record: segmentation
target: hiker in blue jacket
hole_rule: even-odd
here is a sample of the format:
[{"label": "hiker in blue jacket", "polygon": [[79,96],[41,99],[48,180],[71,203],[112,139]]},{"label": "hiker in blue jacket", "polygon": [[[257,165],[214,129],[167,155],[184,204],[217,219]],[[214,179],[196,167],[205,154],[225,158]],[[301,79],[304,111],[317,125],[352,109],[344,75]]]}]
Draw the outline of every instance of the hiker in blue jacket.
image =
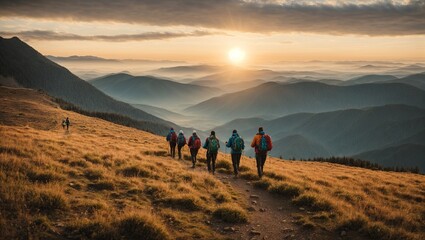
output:
[{"label": "hiker in blue jacket", "polygon": [[235,177],[237,177],[239,173],[239,168],[242,151],[245,149],[244,140],[238,135],[237,130],[233,130],[232,135],[226,143],[226,147],[231,148],[231,157],[234,171]]},{"label": "hiker in blue jacket", "polygon": [[[211,172],[213,173],[211,174],[215,174],[215,170],[216,160],[218,152],[218,150],[220,147],[219,139],[215,137],[215,131],[211,131],[211,133],[210,137],[207,138],[203,146],[204,149],[207,149],[207,159],[208,171]],[[212,161],[212,166],[211,164]]]}]

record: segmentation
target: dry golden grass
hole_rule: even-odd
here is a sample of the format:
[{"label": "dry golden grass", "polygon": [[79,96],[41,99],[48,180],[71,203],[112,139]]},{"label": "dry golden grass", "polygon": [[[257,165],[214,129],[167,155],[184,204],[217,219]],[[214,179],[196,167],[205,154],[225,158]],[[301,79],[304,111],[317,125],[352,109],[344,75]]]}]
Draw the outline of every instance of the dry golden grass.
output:
[{"label": "dry golden grass", "polygon": [[[166,157],[165,144],[162,137],[59,109],[44,96],[34,91],[0,88],[2,98],[0,122],[0,226],[1,238],[11,239],[20,238],[43,239],[64,236],[73,239],[118,239],[190,239],[194,238],[211,239],[225,238],[205,222],[214,218],[212,214],[221,204],[230,200],[233,196],[224,184],[206,173],[190,171],[185,163]],[[67,133],[59,124],[64,116],[69,116],[73,124]],[[244,214],[244,210],[235,202],[234,206]]]},{"label": "dry golden grass", "polygon": [[[18,238],[49,239],[64,235],[72,239],[102,238],[108,236],[113,239],[122,236],[130,239],[147,233],[150,239],[197,239],[224,238],[204,222],[213,218],[231,222],[245,222],[247,217],[244,208],[233,191],[212,176],[201,172],[189,171],[185,163],[165,157],[167,146],[162,137],[59,109],[48,98],[33,91],[1,88],[0,113],[0,231],[6,239]],[[327,163],[292,161],[283,161],[273,158],[268,159],[265,166],[265,175],[260,181],[256,174],[255,159],[243,157],[241,161],[241,177],[257,186],[283,198],[291,199],[296,206],[305,209],[302,215],[294,215],[299,223],[308,228],[320,227],[333,231],[337,230],[358,231],[373,239],[425,239],[425,176],[416,174],[375,171]],[[219,152],[218,167],[225,173],[229,173],[230,157]],[[65,132],[59,125],[64,116],[69,116],[73,124],[69,132]],[[198,164],[203,165],[205,152],[201,150]],[[147,226],[139,231],[129,231],[136,226]],[[188,158],[186,149],[184,159]]]},{"label": "dry golden grass", "polygon": [[295,161],[283,161],[273,158],[268,158],[265,167],[265,175],[261,180],[255,181],[255,159],[243,157],[240,164],[252,169],[243,173],[242,177],[252,180],[255,187],[265,189],[271,193],[280,195],[287,198],[291,198],[293,203],[309,212],[302,217],[299,222],[304,225],[311,226],[319,226],[331,230],[359,231],[374,239],[425,239],[425,176],[417,174],[378,171],[327,163]]}]

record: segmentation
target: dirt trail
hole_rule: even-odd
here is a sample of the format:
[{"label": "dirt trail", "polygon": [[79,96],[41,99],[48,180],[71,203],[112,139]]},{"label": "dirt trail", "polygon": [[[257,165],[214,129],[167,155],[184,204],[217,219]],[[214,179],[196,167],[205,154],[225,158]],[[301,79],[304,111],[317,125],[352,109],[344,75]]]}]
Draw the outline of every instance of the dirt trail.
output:
[{"label": "dirt trail", "polygon": [[[289,198],[273,195],[264,190],[253,187],[250,181],[239,178],[235,178],[230,174],[216,173],[215,177],[221,181],[237,194],[242,202],[248,210],[249,216],[249,222],[245,224],[229,224],[218,222],[212,222],[213,228],[229,237],[229,239],[265,239],[269,240],[282,239],[339,239],[339,236],[321,229],[307,229],[297,224],[293,214],[308,214],[308,213],[294,206]],[[185,161],[188,167],[189,171],[207,171],[206,166],[198,166],[194,169],[190,168],[191,164]]]}]

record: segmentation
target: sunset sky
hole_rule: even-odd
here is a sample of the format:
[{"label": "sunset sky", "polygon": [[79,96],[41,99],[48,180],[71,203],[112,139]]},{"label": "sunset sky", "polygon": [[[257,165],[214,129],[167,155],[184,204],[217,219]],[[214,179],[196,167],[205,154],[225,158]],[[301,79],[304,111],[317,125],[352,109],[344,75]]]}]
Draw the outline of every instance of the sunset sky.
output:
[{"label": "sunset sky", "polygon": [[219,64],[228,61],[227,54],[231,48],[240,48],[246,53],[246,63],[259,64],[281,61],[310,60],[374,60],[425,61],[425,0],[402,1],[350,0],[346,1],[332,0],[268,0],[264,1],[250,0],[182,0],[178,1],[166,0],[68,1],[47,0],[31,1],[0,1],[0,35],[4,37],[18,36],[44,54],[58,56],[81,55],[92,55],[105,58],[128,59],[179,60],[193,62]]}]

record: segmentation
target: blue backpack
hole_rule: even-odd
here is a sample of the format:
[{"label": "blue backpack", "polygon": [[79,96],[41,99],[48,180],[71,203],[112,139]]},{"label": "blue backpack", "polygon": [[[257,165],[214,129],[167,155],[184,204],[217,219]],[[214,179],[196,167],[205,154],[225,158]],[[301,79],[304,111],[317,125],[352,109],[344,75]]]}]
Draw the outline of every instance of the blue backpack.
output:
[{"label": "blue backpack", "polygon": [[266,135],[262,135],[259,146],[258,147],[259,150],[262,151],[267,151],[268,149],[268,145],[267,140],[265,136]]}]

